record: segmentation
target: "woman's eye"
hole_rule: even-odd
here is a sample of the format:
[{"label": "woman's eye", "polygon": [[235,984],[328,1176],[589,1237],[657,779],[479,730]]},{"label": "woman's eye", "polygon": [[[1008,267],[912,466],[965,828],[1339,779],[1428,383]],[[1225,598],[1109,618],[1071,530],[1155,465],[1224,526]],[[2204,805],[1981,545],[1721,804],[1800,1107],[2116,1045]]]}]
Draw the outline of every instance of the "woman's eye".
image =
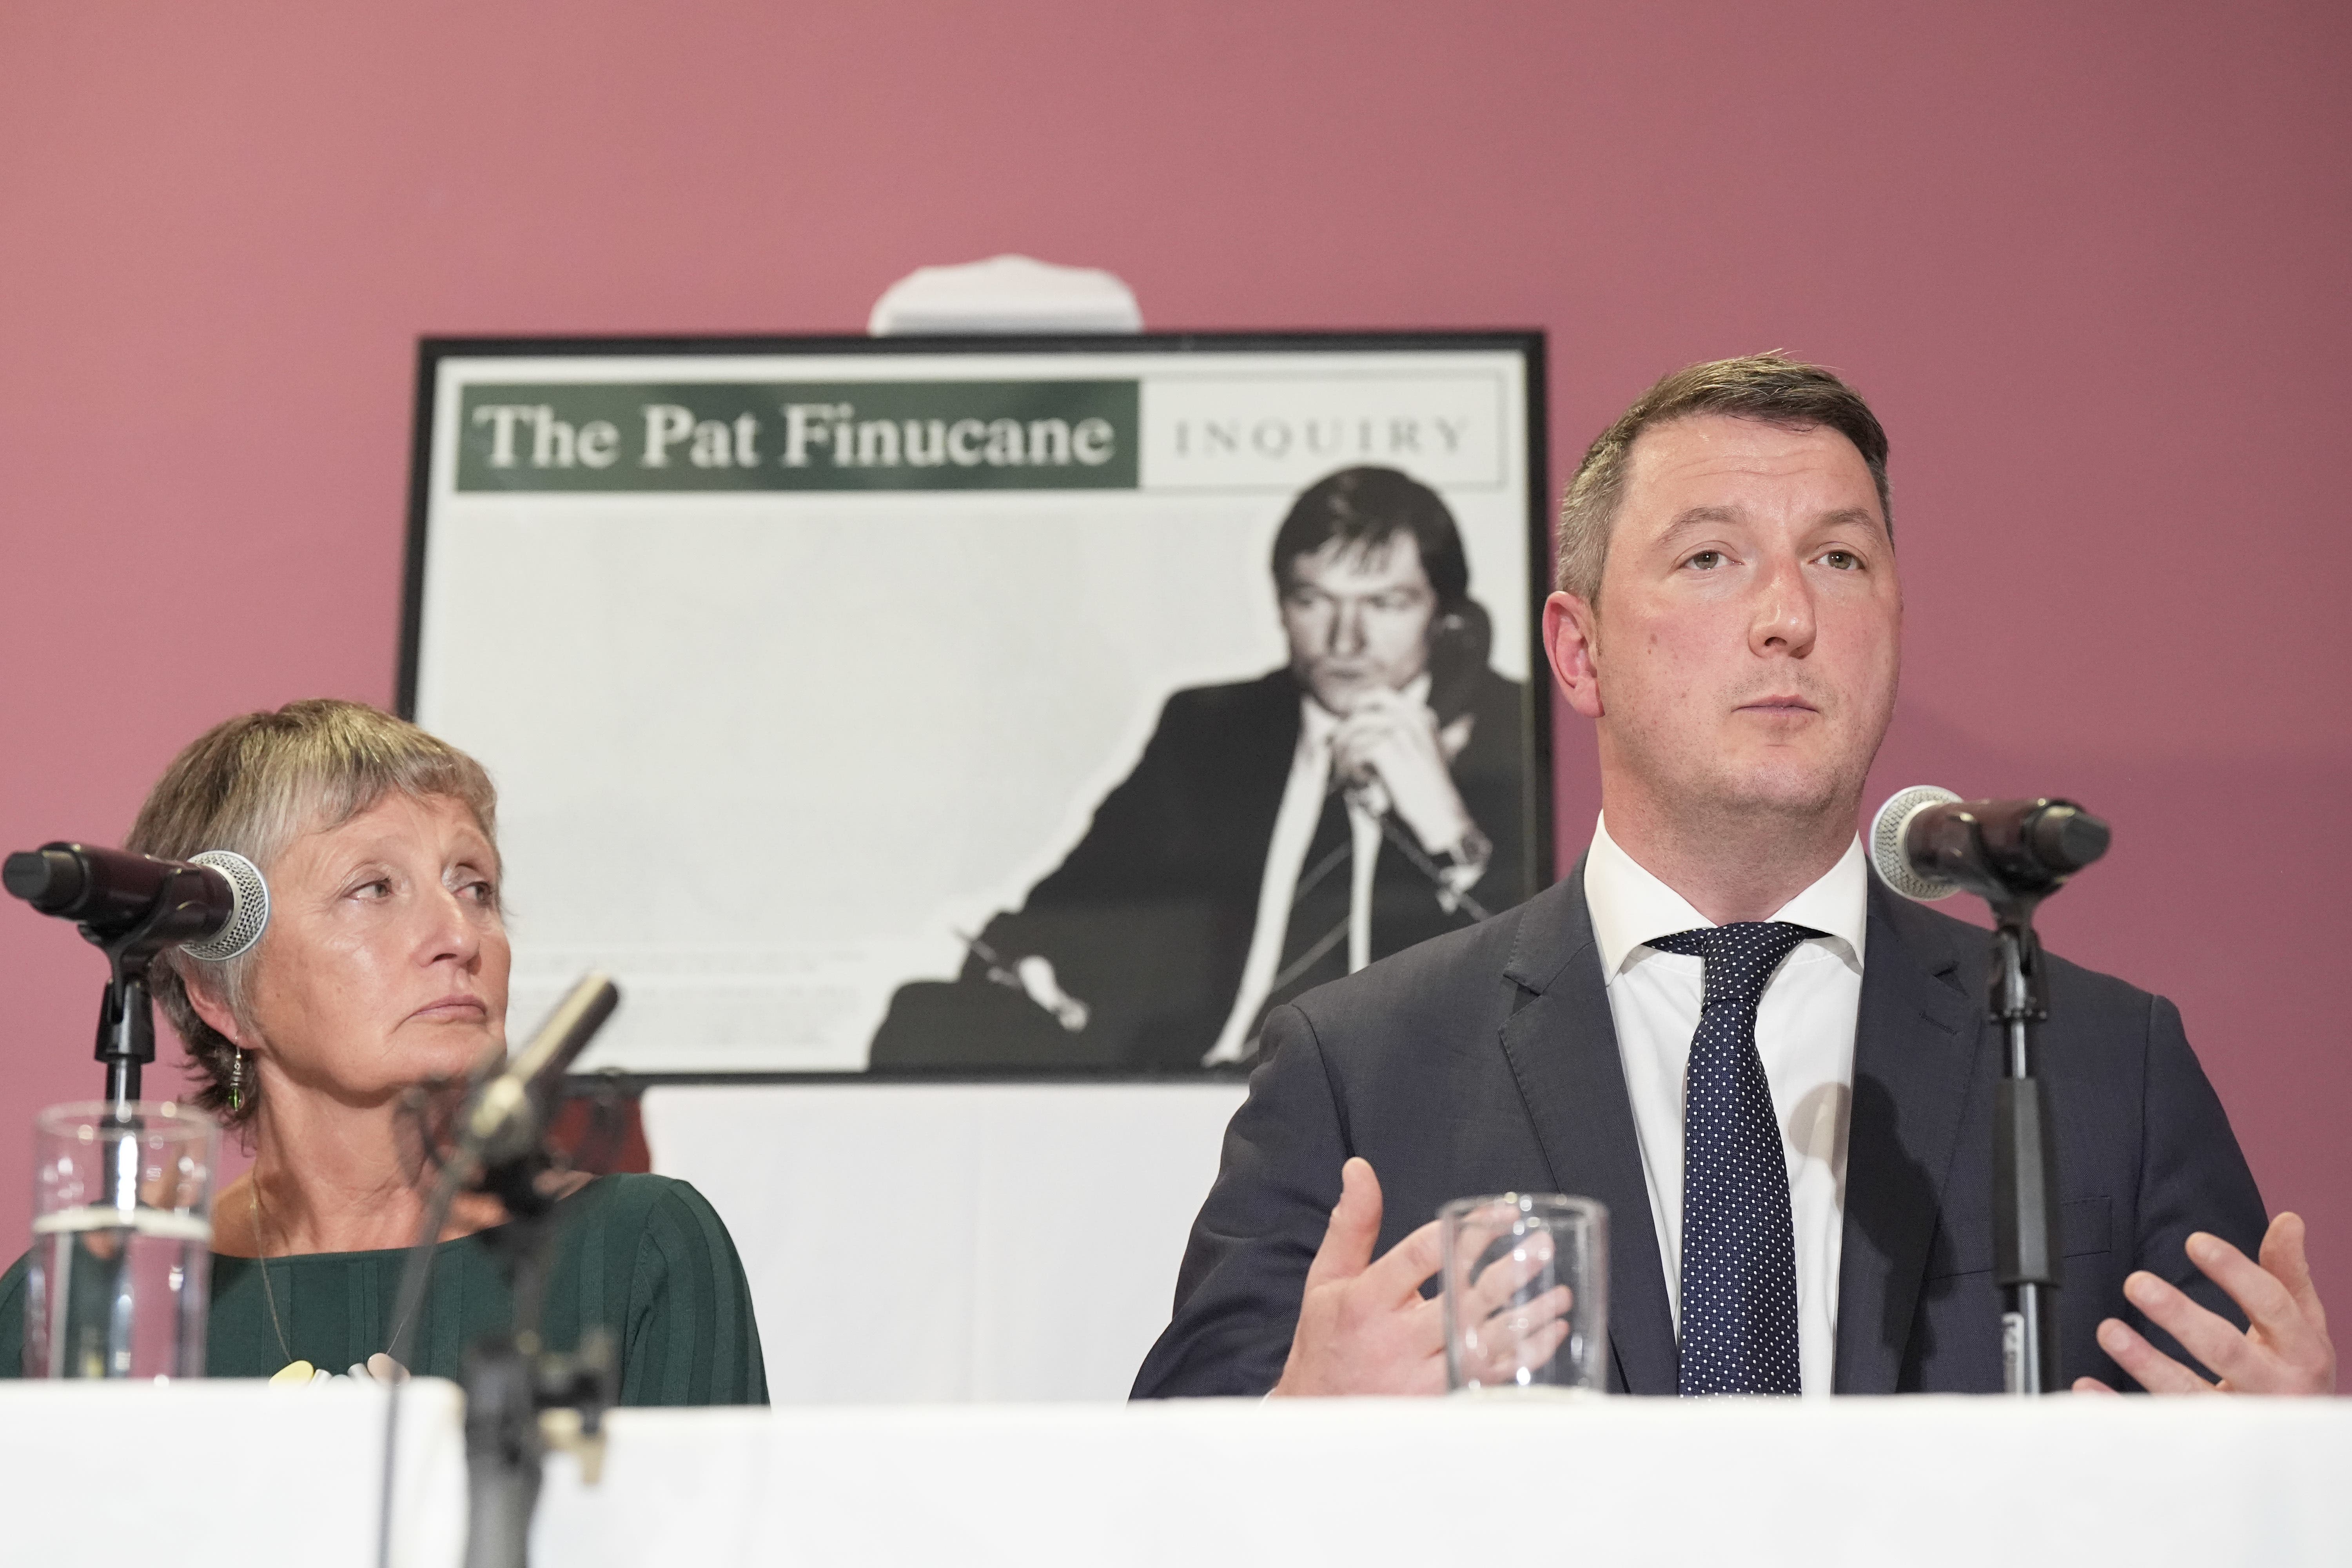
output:
[{"label": "woman's eye", "polygon": [[1707,550],[1697,552],[1686,561],[1686,565],[1704,571],[1712,570],[1722,563],[1723,556],[1719,551]]},{"label": "woman's eye", "polygon": [[373,899],[380,899],[390,896],[391,889],[388,879],[375,879],[359,885],[353,891],[356,896]]}]

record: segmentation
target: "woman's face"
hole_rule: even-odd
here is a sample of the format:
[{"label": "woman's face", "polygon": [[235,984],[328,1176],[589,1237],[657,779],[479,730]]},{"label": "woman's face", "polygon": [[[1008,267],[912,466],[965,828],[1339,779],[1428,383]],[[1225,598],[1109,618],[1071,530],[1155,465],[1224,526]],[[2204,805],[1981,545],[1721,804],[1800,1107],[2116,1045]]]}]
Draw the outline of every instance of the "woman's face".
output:
[{"label": "woman's face", "polygon": [[[310,1089],[354,1104],[377,1103],[425,1077],[461,1073],[503,1036],[511,955],[499,909],[498,856],[464,804],[446,795],[417,798],[395,793],[334,828],[303,835],[266,868],[272,910],[247,992],[248,1029],[222,1031],[261,1056],[279,1089]],[[199,1009],[219,1028],[226,1012],[200,999]]]}]

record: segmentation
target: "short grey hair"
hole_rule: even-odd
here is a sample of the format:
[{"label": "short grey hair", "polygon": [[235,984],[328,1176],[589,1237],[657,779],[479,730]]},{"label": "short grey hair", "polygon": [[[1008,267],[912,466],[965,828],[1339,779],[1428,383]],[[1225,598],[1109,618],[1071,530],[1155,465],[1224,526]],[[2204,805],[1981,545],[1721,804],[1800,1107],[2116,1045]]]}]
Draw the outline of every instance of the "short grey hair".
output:
[{"label": "short grey hair", "polygon": [[[234,717],[207,731],[176,756],[147,796],[125,844],[137,852],[179,860],[210,848],[234,850],[268,874],[298,836],[339,826],[395,793],[417,798],[447,797],[462,803],[495,847],[496,792],[485,769],[468,755],[409,722],[364,703],[320,698]],[[234,1126],[248,1121],[257,1107],[257,1084],[245,1083],[238,1108],[231,1109],[229,1086],[238,1047],[198,1016],[186,994],[190,977],[222,996],[232,1015],[244,1025],[253,970],[264,942],[226,962],[200,961],[173,947],[150,974],[152,993],[184,1044],[202,1083],[194,1102]]]},{"label": "short grey hair", "polygon": [[1614,519],[1622,499],[1630,450],[1643,431],[1683,417],[1720,414],[1800,430],[1825,426],[1844,435],[1858,448],[1871,474],[1891,539],[1893,524],[1887,468],[1888,441],[1881,424],[1858,393],[1831,370],[1772,352],[1692,365],[1661,379],[1591,444],[1564,493],[1559,517],[1555,586],[1596,608]]}]

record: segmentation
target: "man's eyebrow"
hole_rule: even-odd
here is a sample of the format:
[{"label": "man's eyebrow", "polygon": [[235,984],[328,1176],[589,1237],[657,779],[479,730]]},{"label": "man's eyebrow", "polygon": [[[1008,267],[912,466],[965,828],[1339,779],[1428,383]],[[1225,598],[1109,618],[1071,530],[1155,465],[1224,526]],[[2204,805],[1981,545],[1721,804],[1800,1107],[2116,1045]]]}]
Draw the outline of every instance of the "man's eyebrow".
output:
[{"label": "man's eyebrow", "polygon": [[[1740,509],[1727,506],[1704,505],[1688,509],[1679,514],[1660,536],[1661,542],[1671,542],[1683,534],[1709,525],[1736,524],[1745,521]],[[1883,527],[1876,513],[1867,508],[1851,507],[1825,512],[1814,521],[1813,527],[1835,527],[1856,523],[1866,524],[1875,529]]]},{"label": "man's eyebrow", "polygon": [[1671,541],[1685,533],[1707,525],[1736,523],[1743,520],[1738,508],[1724,506],[1705,505],[1687,509],[1677,516],[1660,537],[1662,542]]},{"label": "man's eyebrow", "polygon": [[1886,531],[1886,521],[1865,505],[1843,505],[1832,512],[1824,512],[1813,521],[1813,529],[1845,529],[1849,527],[1862,527],[1894,546],[1894,534]]}]

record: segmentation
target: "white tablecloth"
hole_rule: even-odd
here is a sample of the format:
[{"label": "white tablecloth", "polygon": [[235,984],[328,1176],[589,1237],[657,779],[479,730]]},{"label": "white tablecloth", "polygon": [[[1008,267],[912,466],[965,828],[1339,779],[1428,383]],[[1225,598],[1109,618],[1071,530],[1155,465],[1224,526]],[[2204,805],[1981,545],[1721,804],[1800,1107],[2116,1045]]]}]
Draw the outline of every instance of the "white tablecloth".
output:
[{"label": "white tablecloth", "polygon": [[[0,1380],[0,1563],[29,1568],[373,1568],[377,1562],[385,1409],[382,1389],[348,1381],[282,1389],[257,1381],[154,1383]],[[422,1379],[408,1385],[401,1412],[394,1561],[402,1568],[447,1568],[462,1558],[466,1499],[460,1390],[451,1383]]]},{"label": "white tablecloth", "polygon": [[2352,1405],[2055,1399],[2032,1409],[1990,1398],[1742,1403],[1615,1399],[1545,1407],[1471,1401],[1195,1404],[1126,1409],[1045,1408],[627,1415],[616,1420],[605,1488],[586,1491],[568,1469],[551,1480],[537,1541],[545,1562],[571,1564],[1003,1564],[1023,1568],[1459,1563],[2053,1565],[2352,1563]]},{"label": "white tablecloth", "polygon": [[[1458,1563],[2028,1565],[2352,1563],[2352,1402],[2098,1400],[2063,1396],[2034,1404],[1956,1398],[1756,1403],[1605,1399],[1539,1405],[1472,1400],[616,1412],[602,1485],[584,1489],[569,1457],[551,1459],[533,1546],[542,1568],[612,1565],[1100,1568]],[[1,1558],[23,1563],[372,1565],[382,1410],[377,1390],[220,1384],[172,1386],[20,1384],[0,1387],[0,1481],[8,1505]],[[415,1384],[404,1420],[402,1564],[454,1568],[465,1499],[456,1390]]]},{"label": "white tablecloth", "polygon": [[1190,1226],[1215,1174],[1223,1129],[1245,1092],[1239,1082],[1160,1084],[825,1084],[653,1089],[643,1109],[656,1170],[695,1183],[730,1226],[751,1281],[776,1403],[1120,1400],[1171,1311],[1176,1273]]}]

